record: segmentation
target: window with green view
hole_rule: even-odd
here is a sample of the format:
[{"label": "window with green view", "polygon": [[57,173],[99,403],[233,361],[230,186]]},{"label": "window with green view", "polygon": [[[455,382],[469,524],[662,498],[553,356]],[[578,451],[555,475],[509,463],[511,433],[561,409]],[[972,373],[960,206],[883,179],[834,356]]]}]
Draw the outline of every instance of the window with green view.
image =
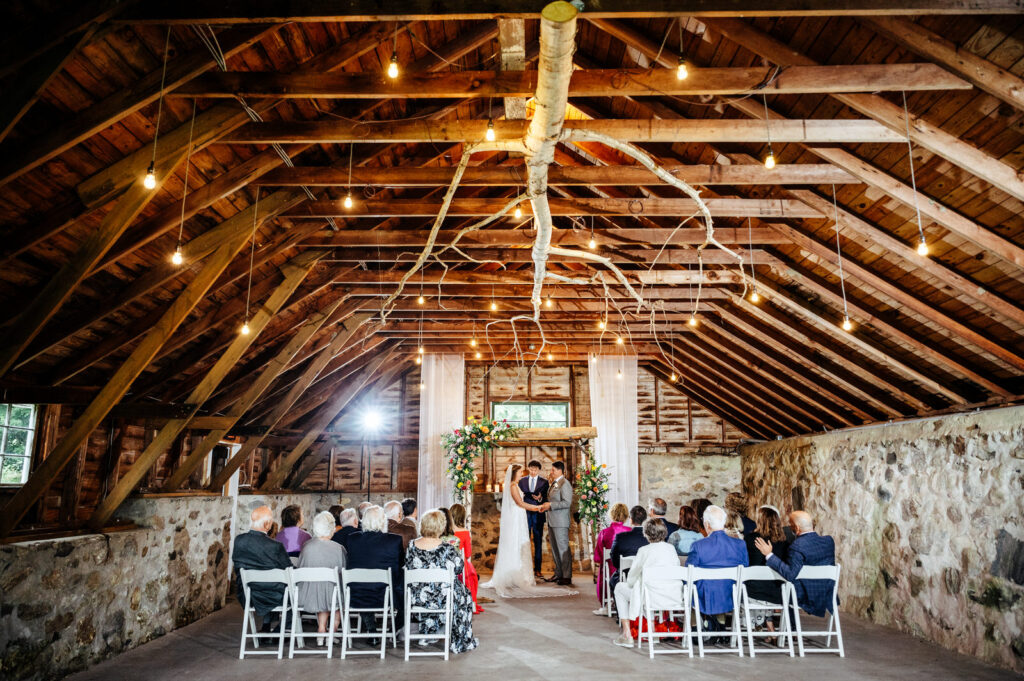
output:
[{"label": "window with green view", "polygon": [[492,418],[499,421],[507,420],[509,424],[519,427],[541,428],[568,427],[569,423],[569,407],[568,402],[503,402],[492,404]]},{"label": "window with green view", "polygon": [[36,406],[29,404],[0,404],[0,484],[9,484],[20,485],[26,481],[29,473],[36,425]]}]

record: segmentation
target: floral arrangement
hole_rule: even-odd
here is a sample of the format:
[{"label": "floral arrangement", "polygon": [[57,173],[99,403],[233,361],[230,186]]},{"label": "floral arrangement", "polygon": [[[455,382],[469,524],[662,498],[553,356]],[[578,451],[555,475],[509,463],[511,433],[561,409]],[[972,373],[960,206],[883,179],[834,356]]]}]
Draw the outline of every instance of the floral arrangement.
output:
[{"label": "floral arrangement", "polygon": [[454,484],[454,498],[456,502],[463,503],[474,482],[474,459],[490,451],[500,442],[516,439],[521,429],[508,424],[506,420],[500,421],[471,418],[469,424],[442,435],[441,444],[447,455],[447,473]]},{"label": "floral arrangement", "polygon": [[599,464],[595,462],[593,448],[589,445],[584,445],[583,450],[584,457],[583,462],[576,470],[576,494],[578,498],[578,510],[581,523],[589,523],[592,531],[596,533],[603,525],[604,517],[609,507],[607,497],[609,487],[608,483],[609,477],[606,464]]}]

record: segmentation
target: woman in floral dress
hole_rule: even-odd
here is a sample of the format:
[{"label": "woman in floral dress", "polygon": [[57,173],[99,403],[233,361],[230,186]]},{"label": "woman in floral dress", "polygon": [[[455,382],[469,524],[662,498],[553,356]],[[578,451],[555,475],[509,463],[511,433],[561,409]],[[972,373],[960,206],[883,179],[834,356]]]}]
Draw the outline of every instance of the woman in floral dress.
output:
[{"label": "woman in floral dress", "polygon": [[[416,569],[451,568],[456,578],[453,583],[452,616],[450,639],[450,651],[456,654],[474,649],[479,644],[472,631],[474,605],[469,590],[459,578],[465,567],[462,551],[440,539],[446,528],[446,516],[438,510],[432,510],[423,515],[420,521],[421,537],[409,543],[406,559],[406,569]],[[412,606],[443,609],[446,596],[446,588],[437,584],[412,584],[409,588],[409,597]],[[419,631],[423,634],[437,634],[443,631],[443,615],[420,615]]]}]

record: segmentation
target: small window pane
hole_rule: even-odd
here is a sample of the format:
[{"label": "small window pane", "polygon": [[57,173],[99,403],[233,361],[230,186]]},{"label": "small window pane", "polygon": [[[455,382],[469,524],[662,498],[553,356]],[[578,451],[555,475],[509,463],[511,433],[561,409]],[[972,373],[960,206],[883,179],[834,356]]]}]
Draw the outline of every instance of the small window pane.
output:
[{"label": "small window pane", "polygon": [[541,428],[561,428],[566,427],[565,421],[536,421],[532,423],[532,427]]},{"label": "small window pane", "polygon": [[14,427],[27,428],[31,428],[33,425],[32,419],[34,414],[34,408],[30,405],[11,405],[10,410],[10,418],[9,425]]},{"label": "small window pane", "polygon": [[7,404],[0,404],[0,426],[6,425],[7,421],[8,407],[10,406]]},{"label": "small window pane", "polygon": [[0,466],[0,484],[23,484],[27,477],[29,457],[3,457]]},{"label": "small window pane", "polygon": [[23,456],[27,454],[27,449],[29,437],[29,431],[17,429],[9,429],[5,440],[4,449],[4,454],[14,454]]},{"label": "small window pane", "polygon": [[511,422],[519,422],[528,423],[530,419],[530,408],[528,404],[516,403],[509,403],[507,404],[495,404],[493,409],[494,419],[499,420],[505,419]]},{"label": "small window pane", "polygon": [[543,421],[557,421],[563,424],[567,421],[567,404],[536,404],[532,406],[532,412],[531,417],[534,422]]}]

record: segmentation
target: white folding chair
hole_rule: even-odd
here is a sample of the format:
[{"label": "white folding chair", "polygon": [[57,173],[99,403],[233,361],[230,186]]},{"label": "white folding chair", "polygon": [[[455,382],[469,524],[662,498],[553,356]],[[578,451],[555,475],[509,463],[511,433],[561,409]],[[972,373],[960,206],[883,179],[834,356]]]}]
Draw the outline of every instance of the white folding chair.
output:
[{"label": "white folding chair", "polygon": [[[447,662],[449,655],[453,614],[454,575],[451,569],[435,568],[433,569],[409,569],[405,571],[404,587],[404,622],[405,630],[404,645],[406,662],[412,656],[442,656]],[[440,585],[445,594],[444,608],[436,609],[413,605],[410,586],[414,584],[431,584]],[[411,634],[411,621],[413,615],[442,615],[444,619],[443,634]],[[413,639],[419,641],[443,641],[443,651],[410,652],[410,644]]]},{"label": "white folding chair", "polygon": [[[746,631],[747,643],[751,658],[755,657],[757,652],[766,653],[788,653],[790,657],[794,657],[793,636],[792,629],[787,612],[790,595],[790,586],[785,578],[767,566],[740,567],[740,587],[741,599],[740,606]],[[751,602],[746,584],[751,581],[772,581],[781,583],[782,604],[763,604],[759,602]],[[781,614],[780,623],[781,631],[754,631],[751,615],[755,612],[763,612],[766,616],[771,617],[778,613]],[[776,647],[770,648],[766,647],[756,648],[754,641],[755,637],[762,638],[782,637],[788,644],[786,648]]]},{"label": "white folding chair", "polygon": [[[794,584],[788,583],[789,598],[796,630],[796,635],[800,657],[804,657],[806,653],[837,653],[841,658],[845,656],[838,609],[838,585],[840,572],[839,564],[832,566],[804,566],[797,575],[796,580],[832,580],[832,612],[827,615],[828,620],[826,629],[822,631],[804,631],[801,622],[801,609],[799,605]],[[804,637],[826,637],[825,647],[810,647],[805,649]],[[837,637],[837,647],[831,647],[831,639],[833,635]]]},{"label": "white folding chair", "polygon": [[[742,637],[739,626],[739,591],[740,567],[720,568],[701,568],[691,565],[687,566],[689,591],[691,595],[691,603],[695,611],[696,629],[693,635],[697,637],[698,642],[699,656],[703,658],[706,652],[711,653],[736,653],[741,657],[743,656]],[[697,588],[697,583],[705,580],[709,581],[722,580],[728,580],[732,581],[731,591],[733,604],[731,632],[707,631],[703,630],[699,592]],[[724,648],[710,648],[705,650],[704,639],[708,637],[722,637],[727,635],[734,644]]]},{"label": "white folding chair", "polygon": [[605,610],[608,617],[612,617],[613,613],[613,596],[611,592],[610,581],[610,561],[606,559],[602,561],[602,583],[601,606]]},{"label": "white folding chair", "polygon": [[[393,599],[393,593],[390,569],[344,569],[342,573],[343,600],[342,637],[341,659],[345,659],[347,654],[378,654],[377,650],[350,650],[352,642],[356,638],[368,639],[380,637],[379,657],[384,660],[389,629],[388,625],[390,620],[392,643],[396,646],[397,642],[395,630]],[[373,608],[355,608],[351,606],[351,586],[355,584],[376,584],[385,586],[382,606]],[[372,614],[375,618],[381,617],[381,632],[362,632],[361,617],[364,613]],[[351,621],[354,616],[356,620],[356,626],[353,632]]]},{"label": "white folding chair", "polygon": [[[338,571],[333,568],[294,568],[289,571],[290,579],[290,596],[293,614],[289,650],[289,659],[293,659],[297,651],[301,654],[326,654],[327,659],[332,657],[334,638],[337,632],[335,612],[341,612],[341,591]],[[303,583],[325,583],[331,586],[329,622],[328,632],[324,634],[313,632],[308,633],[303,630],[301,617],[303,613],[298,601],[298,586]],[[327,635],[327,645],[325,650],[305,649],[304,643],[307,638]],[[295,651],[297,641],[302,649]]]},{"label": "white folding chair", "polygon": [[[644,611],[647,624],[646,631],[639,632],[640,646],[641,650],[646,637],[651,660],[657,654],[677,654],[686,653],[689,657],[693,657],[692,640],[690,634],[690,618],[688,594],[688,574],[686,568],[673,566],[671,567],[649,567],[644,569],[641,579],[641,591],[643,595]],[[669,621],[673,621],[677,613],[682,613],[684,632],[657,632],[653,630],[654,612],[662,613],[669,612]],[[655,648],[655,643],[661,639],[683,637],[683,642],[680,648]]]},{"label": "white folding chair", "polygon": [[[240,645],[239,659],[244,659],[246,654],[271,655],[276,654],[279,660],[283,657],[286,629],[285,622],[289,608],[289,590],[290,578],[287,572],[292,568],[284,569],[258,570],[241,568],[239,571],[244,595],[243,626]],[[255,619],[255,610],[252,606],[252,586],[259,584],[281,584],[285,587],[280,605],[272,609],[270,613],[279,613],[281,620],[279,633],[263,633],[258,630]],[[259,650],[259,640],[263,639],[278,638],[278,650]],[[252,640],[254,649],[247,649],[246,640]]]}]

